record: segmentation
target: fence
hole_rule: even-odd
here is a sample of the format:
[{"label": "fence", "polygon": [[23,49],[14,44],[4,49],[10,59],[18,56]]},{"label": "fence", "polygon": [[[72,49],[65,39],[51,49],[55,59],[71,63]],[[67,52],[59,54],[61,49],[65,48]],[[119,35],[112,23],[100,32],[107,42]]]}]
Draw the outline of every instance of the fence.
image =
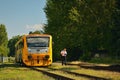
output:
[{"label": "fence", "polygon": [[8,57],[1,57],[0,55],[0,61],[1,63],[8,62]]},{"label": "fence", "polygon": [[16,58],[12,57],[5,57],[0,55],[0,63],[13,62],[14,62],[14,59]]}]

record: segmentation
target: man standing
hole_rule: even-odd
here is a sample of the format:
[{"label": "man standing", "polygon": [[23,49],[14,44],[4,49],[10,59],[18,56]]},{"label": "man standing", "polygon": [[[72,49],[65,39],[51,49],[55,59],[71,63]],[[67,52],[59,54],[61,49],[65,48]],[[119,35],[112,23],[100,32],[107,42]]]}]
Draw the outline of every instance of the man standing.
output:
[{"label": "man standing", "polygon": [[66,58],[67,52],[65,47],[61,52],[62,65],[65,64],[66,66]]}]

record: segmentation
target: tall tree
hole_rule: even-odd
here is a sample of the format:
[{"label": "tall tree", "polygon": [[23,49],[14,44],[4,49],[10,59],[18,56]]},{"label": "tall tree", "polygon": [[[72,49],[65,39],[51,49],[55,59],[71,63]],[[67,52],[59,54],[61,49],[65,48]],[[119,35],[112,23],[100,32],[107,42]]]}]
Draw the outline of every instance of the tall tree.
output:
[{"label": "tall tree", "polygon": [[120,46],[119,48],[120,42],[120,34],[119,36],[120,32],[120,0],[115,0],[116,2],[115,1],[116,7],[115,5],[114,11],[112,15],[113,26],[115,27],[112,27],[112,47],[111,48],[112,56],[120,59]]},{"label": "tall tree", "polygon": [[8,47],[7,46],[8,42],[8,38],[5,25],[4,24],[0,24],[0,54],[3,54],[4,56],[8,56],[7,55],[9,51]]},{"label": "tall tree", "polygon": [[38,30],[37,30],[33,32],[31,31],[30,30],[29,34],[43,34],[43,32]]},{"label": "tall tree", "polygon": [[[73,1],[65,0],[47,0],[47,3],[45,8],[45,12],[47,16],[48,22],[48,24],[46,28],[46,32],[52,34],[55,47],[53,45],[55,53],[60,53],[59,52],[61,48],[62,49],[64,47],[69,48],[70,51],[69,52],[70,56],[76,56],[74,55],[80,56],[80,54],[83,50],[83,52],[86,57],[87,58],[91,58],[92,53],[91,53],[92,51],[107,50],[110,52],[111,52],[112,46],[111,48],[112,42],[112,29],[115,28],[113,20],[113,15],[112,17],[115,7],[115,0],[71,0]],[[75,53],[77,54],[73,54],[75,50],[77,51],[79,51]],[[73,59],[73,57],[69,57],[72,59]],[[58,54],[54,54],[56,55]]]},{"label": "tall tree", "polygon": [[19,35],[13,37],[11,37],[13,38],[9,40],[8,43],[9,52],[8,56],[15,56],[15,45],[17,41],[20,41],[18,40],[22,37]]},{"label": "tall tree", "polygon": [[[80,29],[78,30],[81,32],[80,37],[80,41],[81,47],[87,57],[87,58],[91,56],[87,56],[90,55],[91,55],[91,51],[100,50],[110,50],[111,41],[112,35],[111,37],[112,32],[111,34],[112,24],[112,13],[114,9],[115,5],[115,1],[113,0],[108,0],[110,1],[104,0],[89,0],[91,1],[86,0],[82,0],[78,2],[78,7],[74,8],[76,11],[77,13],[78,11],[79,17],[78,15],[75,19],[71,19],[74,20],[78,21],[77,25],[78,24]],[[88,55],[86,55],[87,53]]]},{"label": "tall tree", "polygon": [[[73,2],[75,1],[63,0],[56,0],[58,1],[54,0],[47,0],[47,4],[45,10],[46,16],[47,14],[48,24],[45,30],[47,30],[44,32],[51,34],[53,37],[54,44],[53,47],[54,50],[53,50],[55,54],[53,56],[55,55],[57,59],[58,57],[56,56],[59,56],[59,51],[63,48],[65,47],[68,48],[71,46],[72,46],[72,42],[68,42],[73,40],[71,40],[71,34],[73,33],[69,34],[72,30],[72,25],[71,27],[71,29],[69,26],[72,24],[68,24],[70,23],[69,20],[68,15],[69,17],[69,10],[70,10],[72,6],[69,6],[74,4]],[[70,29],[69,31],[68,28],[70,28]],[[55,48],[54,46],[55,44]]]}]

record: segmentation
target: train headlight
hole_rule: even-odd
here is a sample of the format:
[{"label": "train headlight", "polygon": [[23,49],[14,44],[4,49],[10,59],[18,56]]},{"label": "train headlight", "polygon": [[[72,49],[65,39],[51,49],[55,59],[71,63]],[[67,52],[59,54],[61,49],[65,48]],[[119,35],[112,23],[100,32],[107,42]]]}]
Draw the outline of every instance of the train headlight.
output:
[{"label": "train headlight", "polygon": [[45,55],[44,59],[45,57],[45,59],[49,59],[50,56],[49,55]]},{"label": "train headlight", "polygon": [[31,60],[32,59],[32,55],[28,55],[28,59]]}]

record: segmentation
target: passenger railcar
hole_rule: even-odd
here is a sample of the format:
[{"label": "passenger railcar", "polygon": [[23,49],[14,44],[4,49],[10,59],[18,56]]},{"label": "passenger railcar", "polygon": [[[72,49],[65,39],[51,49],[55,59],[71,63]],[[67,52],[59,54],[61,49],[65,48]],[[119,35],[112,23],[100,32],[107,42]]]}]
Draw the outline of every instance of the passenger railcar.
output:
[{"label": "passenger railcar", "polygon": [[47,66],[52,64],[52,36],[47,34],[28,34],[30,35],[25,35],[16,43],[15,48],[15,59],[16,63],[25,64],[23,65],[30,66]]}]

